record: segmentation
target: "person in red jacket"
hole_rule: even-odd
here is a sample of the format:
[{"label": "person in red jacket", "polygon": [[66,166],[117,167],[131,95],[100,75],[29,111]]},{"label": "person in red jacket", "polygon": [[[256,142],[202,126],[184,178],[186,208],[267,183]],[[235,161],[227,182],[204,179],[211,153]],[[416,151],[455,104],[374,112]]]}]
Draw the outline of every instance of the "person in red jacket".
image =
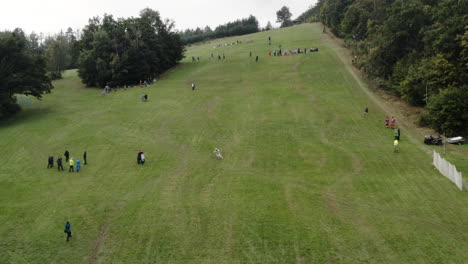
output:
[{"label": "person in red jacket", "polygon": [[396,122],[396,120],[393,116],[391,119],[391,127],[394,128],[395,128]]},{"label": "person in red jacket", "polygon": [[388,117],[385,118],[385,123],[387,129],[389,126],[389,121],[390,121]]}]

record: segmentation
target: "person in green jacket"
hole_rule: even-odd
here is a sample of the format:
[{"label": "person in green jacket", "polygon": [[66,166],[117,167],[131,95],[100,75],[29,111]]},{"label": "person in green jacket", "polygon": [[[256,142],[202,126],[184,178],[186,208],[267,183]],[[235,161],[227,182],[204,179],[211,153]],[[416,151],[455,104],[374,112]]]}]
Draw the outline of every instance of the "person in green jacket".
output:
[{"label": "person in green jacket", "polygon": [[74,162],[73,157],[69,159],[69,163],[70,167],[69,168],[69,172],[74,172]]},{"label": "person in green jacket", "polygon": [[394,140],[399,140],[399,133],[397,129],[394,129]]},{"label": "person in green jacket", "polygon": [[394,152],[399,152],[398,144],[399,144],[398,140],[395,139],[394,142]]}]

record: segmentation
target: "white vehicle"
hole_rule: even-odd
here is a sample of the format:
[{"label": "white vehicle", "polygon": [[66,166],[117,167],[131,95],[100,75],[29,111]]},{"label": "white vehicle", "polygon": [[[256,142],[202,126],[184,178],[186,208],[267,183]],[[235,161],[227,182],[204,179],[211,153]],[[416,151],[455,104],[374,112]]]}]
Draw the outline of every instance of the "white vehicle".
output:
[{"label": "white vehicle", "polygon": [[459,136],[457,137],[447,138],[447,143],[452,144],[457,144],[461,145],[465,143],[465,139],[463,137]]}]

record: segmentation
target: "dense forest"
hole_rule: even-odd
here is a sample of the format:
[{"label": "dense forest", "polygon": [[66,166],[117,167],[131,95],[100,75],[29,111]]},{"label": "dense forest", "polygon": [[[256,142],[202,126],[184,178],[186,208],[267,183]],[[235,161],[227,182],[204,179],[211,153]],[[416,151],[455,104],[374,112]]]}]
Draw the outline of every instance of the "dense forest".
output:
[{"label": "dense forest", "polygon": [[135,84],[142,80],[150,81],[157,76],[178,63],[183,57],[184,48],[180,37],[174,30],[174,23],[168,20],[162,21],[158,12],[148,8],[140,11],[140,18],[114,19],[112,15],[105,15],[102,19],[96,18],[90,19],[88,24],[83,30],[80,42],[79,69],[79,76],[86,85],[103,87],[107,85],[114,87]]},{"label": "dense forest", "polygon": [[421,124],[431,126],[439,132],[449,135],[468,135],[468,1],[451,0],[319,0],[317,4],[298,17],[301,22],[320,21],[329,27],[335,35],[342,37],[355,56],[355,65],[370,77],[375,79],[381,88],[389,90],[414,105],[426,107],[428,113],[421,117]]},{"label": "dense forest", "polygon": [[[203,29],[199,28],[193,29],[187,29],[179,33],[184,44],[190,44],[198,42],[205,41],[211,39],[233,36],[243,35],[258,32],[259,30],[259,23],[256,17],[251,15],[247,18],[242,19],[231,22],[217,26],[213,31],[208,25]],[[269,29],[271,29],[271,24],[269,24]]]}]

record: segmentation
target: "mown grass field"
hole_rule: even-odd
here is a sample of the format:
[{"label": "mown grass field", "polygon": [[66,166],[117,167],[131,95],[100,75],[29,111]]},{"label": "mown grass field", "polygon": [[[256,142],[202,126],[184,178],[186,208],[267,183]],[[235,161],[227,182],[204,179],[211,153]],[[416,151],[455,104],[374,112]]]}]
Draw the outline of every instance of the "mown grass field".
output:
[{"label": "mown grass field", "polygon": [[[323,33],[321,25],[307,24],[284,29],[221,40],[188,48],[185,60],[149,88],[133,88],[100,97],[100,89],[84,88],[74,70],[66,72],[64,80],[54,82],[55,89],[41,101],[23,99],[24,111],[13,119],[0,125],[0,263],[466,263],[468,256],[468,196],[433,168],[428,150],[395,109],[371,98],[347,67],[344,50]],[[46,169],[48,155],[63,155],[67,148],[73,157],[81,159],[83,151],[88,151],[88,163],[79,174]],[[403,129],[399,153],[393,153],[393,133],[382,125],[385,115],[395,115]],[[266,51],[281,44],[284,49],[319,47],[319,52],[280,57],[268,56]],[[63,230],[66,220],[72,223],[73,238],[66,244]],[[147,163],[142,167],[136,164],[137,150],[145,151]],[[217,44],[244,40],[243,44],[213,49]],[[215,147],[221,148],[225,160],[217,160],[212,152]],[[211,53],[225,55],[226,60],[208,59]],[[148,93],[149,101],[145,103],[139,101],[140,93]],[[362,117],[365,106],[370,108],[370,116]],[[191,62],[191,56],[201,56],[201,62]],[[191,91],[190,84],[194,80],[198,90]],[[462,161],[467,158],[461,154],[453,154]],[[268,47],[268,36],[272,37],[273,45]],[[467,176],[467,164],[461,166]]]}]

